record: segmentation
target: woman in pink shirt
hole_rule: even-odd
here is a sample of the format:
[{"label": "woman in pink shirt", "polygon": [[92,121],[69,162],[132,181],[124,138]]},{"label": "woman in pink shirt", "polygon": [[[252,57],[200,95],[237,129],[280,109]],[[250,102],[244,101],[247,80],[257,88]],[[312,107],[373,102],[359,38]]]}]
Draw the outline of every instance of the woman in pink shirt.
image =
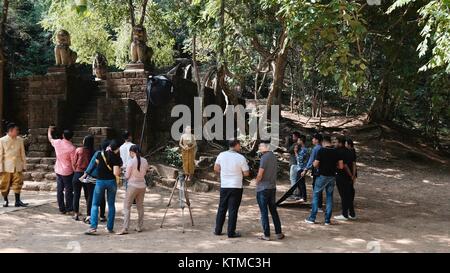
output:
[{"label": "woman in pink shirt", "polygon": [[138,213],[138,225],[136,229],[137,232],[141,232],[143,228],[144,211],[144,207],[143,205],[146,188],[145,176],[148,169],[148,163],[145,158],[141,157],[141,153],[140,149],[138,145],[132,145],[129,152],[130,153],[131,159],[127,164],[125,176],[128,182],[128,187],[126,193],[126,197],[124,201],[124,218],[123,229],[117,234],[120,235],[128,234],[129,225],[130,217],[130,210],[134,200],[136,200],[136,204]]},{"label": "woman in pink shirt", "polygon": [[73,179],[72,178],[74,196],[73,203],[74,214],[73,219],[79,222],[80,218],[79,207],[81,194],[81,190],[83,189],[86,202],[88,205],[88,197],[89,193],[88,188],[88,183],[83,183],[79,180],[83,175],[86,170],[93,155],[94,151],[94,137],[91,135],[87,135],[83,140],[83,147],[78,147],[75,151],[72,156],[72,164],[74,172]]}]

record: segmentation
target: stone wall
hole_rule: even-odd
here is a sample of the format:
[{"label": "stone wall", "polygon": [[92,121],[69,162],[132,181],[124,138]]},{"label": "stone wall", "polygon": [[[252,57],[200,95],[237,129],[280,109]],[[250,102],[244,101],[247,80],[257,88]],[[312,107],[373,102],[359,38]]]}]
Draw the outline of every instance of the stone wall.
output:
[{"label": "stone wall", "polygon": [[[142,71],[111,72],[107,74],[107,79],[100,82],[95,82],[90,75],[84,74],[78,69],[57,67],[49,70],[53,72],[46,75],[33,76],[17,79],[10,82],[7,100],[7,119],[18,122],[21,127],[29,130],[31,143],[27,154],[34,157],[45,157],[52,156],[53,150],[47,140],[47,129],[49,125],[56,125],[59,129],[85,127],[89,129],[74,129],[81,130],[77,139],[89,132],[95,135],[97,144],[101,142],[101,137],[118,138],[123,130],[128,130],[132,132],[135,142],[139,142],[146,109],[147,96],[146,91],[149,73]],[[186,104],[193,109],[193,98],[196,94],[196,86],[191,80],[180,79],[174,82],[174,97],[169,104],[157,107],[151,107],[148,114],[147,127],[145,134],[145,142],[149,148],[170,140],[170,133],[171,125],[175,119],[170,117],[172,107],[176,104]],[[89,126],[77,126],[86,123],[79,120],[93,120]],[[96,101],[95,105],[89,103]]]},{"label": "stone wall", "polygon": [[6,121],[12,121],[19,125],[21,128],[26,129],[28,128],[28,123],[29,113],[28,109],[29,105],[28,92],[28,82],[26,78],[17,79],[9,80],[6,85],[4,105],[5,107],[4,117]]}]

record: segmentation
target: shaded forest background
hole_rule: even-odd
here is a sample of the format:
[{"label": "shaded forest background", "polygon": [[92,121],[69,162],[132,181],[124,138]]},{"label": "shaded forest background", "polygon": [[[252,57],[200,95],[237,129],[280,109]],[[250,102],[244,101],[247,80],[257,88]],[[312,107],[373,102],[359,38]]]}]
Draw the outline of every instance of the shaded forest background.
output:
[{"label": "shaded forest background", "polygon": [[149,44],[154,51],[154,64],[160,67],[173,65],[175,58],[192,58],[199,68],[193,76],[199,84],[199,90],[210,81],[211,74],[215,75],[216,88],[222,89],[234,104],[237,97],[254,98],[267,98],[269,104],[280,102],[300,114],[315,117],[321,116],[323,107],[334,107],[346,115],[366,114],[369,122],[388,122],[413,129],[431,141],[437,149],[447,148],[450,124],[450,1],[443,0],[427,1],[413,0],[381,1],[381,5],[368,5],[373,1],[307,0],[164,0],[144,1],[94,0],[86,1],[87,6],[79,6],[80,1],[66,0],[10,0],[3,45],[6,64],[6,79],[46,73],[48,67],[54,64],[53,49],[53,35],[57,29],[64,28],[72,34],[72,47],[78,54],[78,61],[88,68],[95,53],[100,52],[107,57],[112,70],[123,68],[128,61],[131,34],[130,5],[139,13],[144,12]]}]

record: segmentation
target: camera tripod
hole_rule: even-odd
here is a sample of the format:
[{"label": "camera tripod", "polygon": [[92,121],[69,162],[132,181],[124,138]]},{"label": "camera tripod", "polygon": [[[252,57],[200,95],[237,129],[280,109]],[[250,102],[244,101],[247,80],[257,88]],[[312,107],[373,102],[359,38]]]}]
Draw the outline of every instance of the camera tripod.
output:
[{"label": "camera tripod", "polygon": [[161,223],[160,228],[162,228],[167,212],[169,208],[176,189],[178,188],[179,192],[179,204],[182,212],[183,234],[185,231],[185,227],[184,212],[185,206],[187,206],[189,210],[190,218],[192,226],[194,226],[194,223],[190,205],[190,201],[188,195],[188,194],[185,183],[185,176],[183,175],[179,175],[173,187],[163,218]]}]

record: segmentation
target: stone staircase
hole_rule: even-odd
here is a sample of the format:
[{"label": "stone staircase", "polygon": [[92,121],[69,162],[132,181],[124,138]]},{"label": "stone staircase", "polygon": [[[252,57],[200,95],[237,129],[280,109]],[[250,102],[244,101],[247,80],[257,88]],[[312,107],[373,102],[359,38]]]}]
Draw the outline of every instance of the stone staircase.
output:
[{"label": "stone staircase", "polygon": [[39,158],[41,157],[27,157],[26,171],[23,173],[24,183],[23,190],[48,191],[52,191],[56,190],[56,175],[54,172],[54,165],[56,160],[55,158],[47,157]]},{"label": "stone staircase", "polygon": [[84,137],[90,134],[89,128],[99,126],[97,118],[98,100],[100,98],[106,98],[106,81],[98,81],[98,88],[93,90],[94,92],[91,97],[87,100],[85,105],[81,108],[81,112],[77,114],[77,117],[74,123],[73,129],[74,135],[72,141],[75,146],[82,146],[82,144]]}]

